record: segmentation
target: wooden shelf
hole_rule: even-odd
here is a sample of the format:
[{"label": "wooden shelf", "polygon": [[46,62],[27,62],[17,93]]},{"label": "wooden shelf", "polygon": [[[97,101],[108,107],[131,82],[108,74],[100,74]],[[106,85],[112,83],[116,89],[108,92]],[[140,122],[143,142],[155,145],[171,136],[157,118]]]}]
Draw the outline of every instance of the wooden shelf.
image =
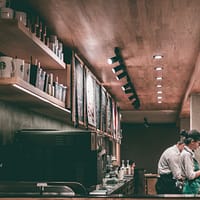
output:
[{"label": "wooden shelf", "polygon": [[14,19],[0,19],[0,25],[1,29],[0,34],[0,52],[8,56],[21,58],[28,62],[29,61],[30,63],[30,58],[32,55],[33,60],[37,59],[41,64],[42,68],[53,69],[64,69],[65,67],[65,63],[57,57],[57,55],[49,48],[38,38],[25,27],[22,23]]},{"label": "wooden shelf", "polygon": [[64,121],[69,121],[71,112],[67,109],[65,107],[65,103],[59,100],[54,97],[49,95],[41,90],[35,87],[21,79],[17,77],[12,77],[14,78],[0,78],[0,100],[8,102],[13,104],[27,109],[52,118]]}]

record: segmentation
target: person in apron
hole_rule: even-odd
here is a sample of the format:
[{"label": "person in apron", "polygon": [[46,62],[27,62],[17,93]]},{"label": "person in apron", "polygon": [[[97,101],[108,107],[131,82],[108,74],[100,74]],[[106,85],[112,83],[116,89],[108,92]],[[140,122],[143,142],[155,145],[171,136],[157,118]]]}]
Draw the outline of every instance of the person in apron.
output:
[{"label": "person in apron", "polygon": [[184,140],[185,146],[181,154],[181,164],[182,176],[184,179],[183,194],[196,194],[200,193],[200,168],[198,163],[195,157],[194,151],[199,147],[200,141],[200,132],[199,132],[196,130],[192,130],[190,131],[184,135],[185,139]]},{"label": "person in apron", "polygon": [[182,193],[182,192],[178,186],[177,188],[177,180],[181,180],[182,179],[181,174],[180,155],[184,147],[184,142],[180,140],[178,143],[166,149],[162,154],[159,160],[158,165],[158,172],[159,176],[158,178],[155,186],[157,194],[178,194]]}]

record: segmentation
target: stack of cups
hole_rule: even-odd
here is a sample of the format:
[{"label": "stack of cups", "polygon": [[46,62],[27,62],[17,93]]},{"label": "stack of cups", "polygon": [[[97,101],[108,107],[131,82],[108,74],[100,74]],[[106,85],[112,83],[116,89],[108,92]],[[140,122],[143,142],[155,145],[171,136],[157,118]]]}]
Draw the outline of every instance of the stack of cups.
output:
[{"label": "stack of cups", "polygon": [[0,0],[0,18],[5,19],[13,19],[14,15],[14,10],[8,7],[7,7],[6,3],[7,5],[7,1],[5,0]]}]

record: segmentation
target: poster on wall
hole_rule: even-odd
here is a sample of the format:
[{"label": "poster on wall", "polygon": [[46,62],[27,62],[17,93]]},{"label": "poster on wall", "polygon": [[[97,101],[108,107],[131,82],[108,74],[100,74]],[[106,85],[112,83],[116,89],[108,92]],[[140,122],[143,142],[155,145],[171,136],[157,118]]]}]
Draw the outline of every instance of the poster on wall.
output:
[{"label": "poster on wall", "polygon": [[93,76],[91,72],[88,70],[86,70],[86,96],[87,114],[88,124],[93,126],[96,127],[96,105],[95,107],[96,102],[96,98],[95,94],[96,88],[96,81]]},{"label": "poster on wall", "polygon": [[96,127],[99,131],[101,128],[101,106],[100,108],[101,102],[101,88],[100,83],[99,85],[97,81],[96,83],[96,89],[95,93],[96,105]]},{"label": "poster on wall", "polygon": [[75,57],[75,73],[76,79],[75,96],[76,107],[77,121],[81,124],[83,124],[84,120],[84,71],[83,66],[79,60]]},{"label": "poster on wall", "polygon": [[106,120],[106,112],[107,102],[107,98],[105,89],[102,88],[101,93],[101,130],[105,132],[106,132],[106,123],[107,125]]}]

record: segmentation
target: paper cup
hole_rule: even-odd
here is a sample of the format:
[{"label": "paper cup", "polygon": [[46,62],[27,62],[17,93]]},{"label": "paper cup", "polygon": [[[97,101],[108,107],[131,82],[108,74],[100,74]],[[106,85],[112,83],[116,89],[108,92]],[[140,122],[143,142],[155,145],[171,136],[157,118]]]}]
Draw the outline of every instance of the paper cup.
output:
[{"label": "paper cup", "polygon": [[22,78],[23,80],[24,78],[24,60],[23,59],[15,58],[14,58],[12,62],[13,62],[13,76]]},{"label": "paper cup", "polygon": [[26,22],[27,18],[26,13],[24,12],[19,11],[15,11],[15,19],[16,19],[21,22],[26,26],[27,24],[27,20]]},{"label": "paper cup", "polygon": [[13,9],[9,8],[6,8],[4,7],[0,9],[0,15],[1,13],[0,17],[3,19],[13,19],[13,13],[14,13]]},{"label": "paper cup", "polygon": [[0,59],[0,77],[11,77],[12,69],[12,62],[13,58],[11,57],[5,56],[1,56]]}]

